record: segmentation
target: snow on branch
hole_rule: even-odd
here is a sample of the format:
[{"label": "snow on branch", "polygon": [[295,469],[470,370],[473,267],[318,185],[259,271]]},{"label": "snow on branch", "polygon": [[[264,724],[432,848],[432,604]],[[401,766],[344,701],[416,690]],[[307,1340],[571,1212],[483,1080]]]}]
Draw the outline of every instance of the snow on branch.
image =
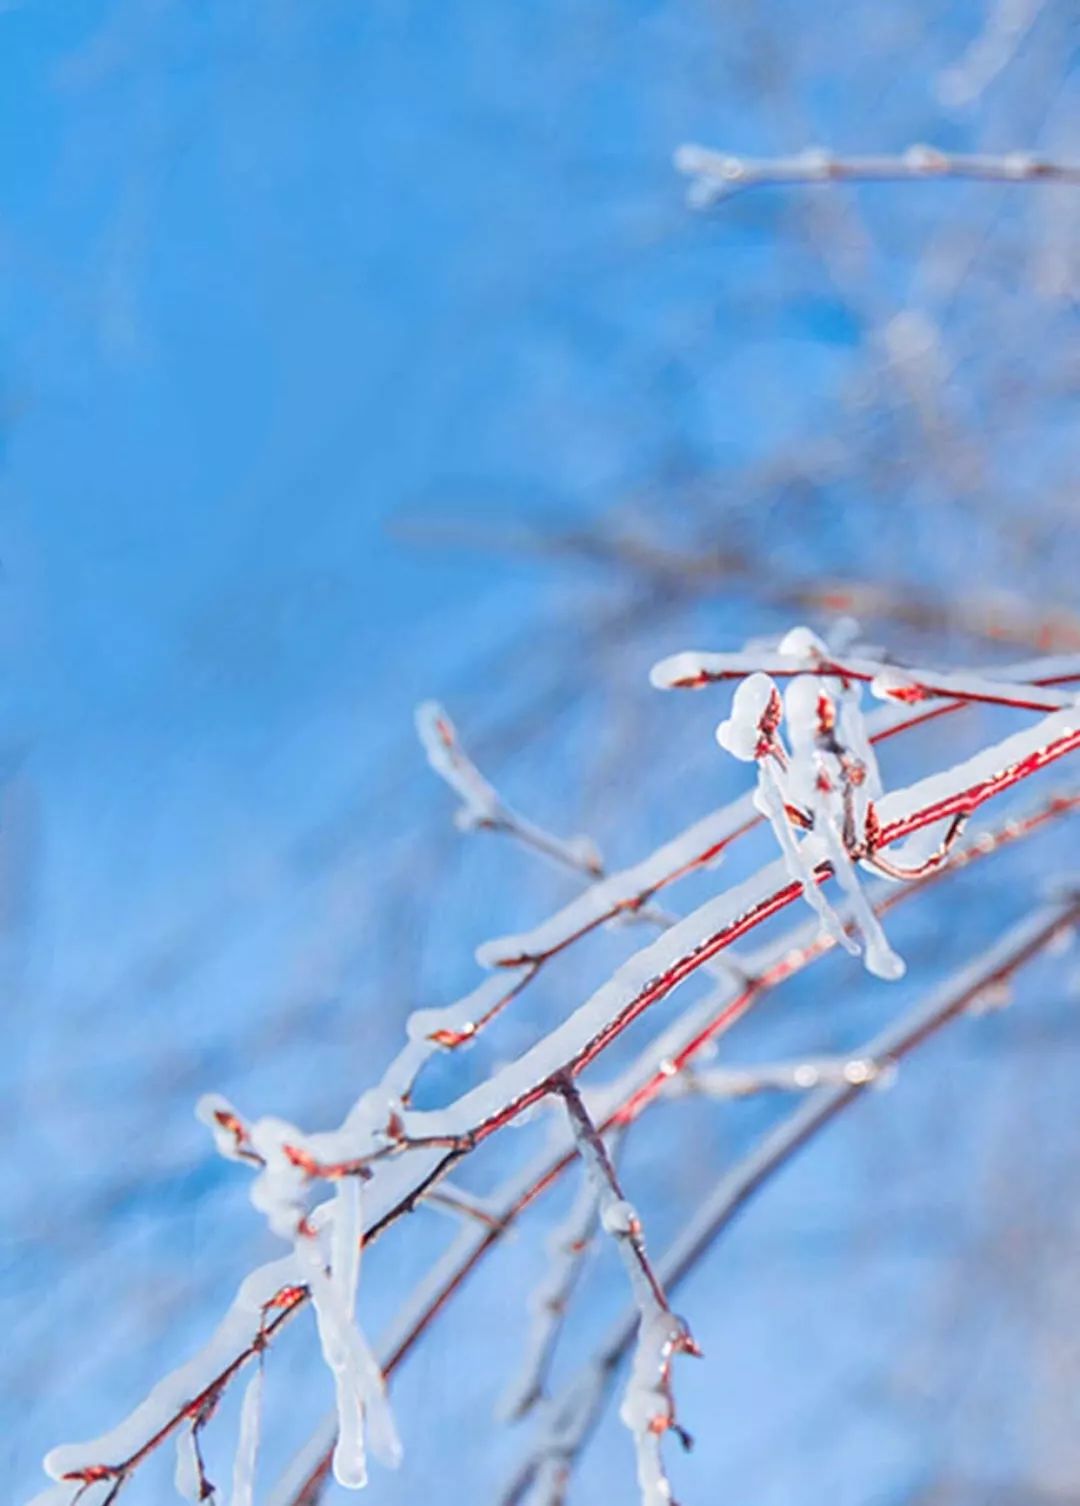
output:
[{"label": "snow on branch", "polygon": [[855,182],[904,182],[943,179],[962,179],[1013,184],[1053,184],[1080,185],[1080,163],[1056,160],[1020,150],[998,155],[951,153],[932,146],[916,144],[897,154],[838,155],[821,148],[810,148],[794,155],[769,158],[751,158],[724,153],[694,144],[679,146],[673,159],[676,169],[691,180],[690,201],[694,208],[707,208],[737,193],[757,186]]}]

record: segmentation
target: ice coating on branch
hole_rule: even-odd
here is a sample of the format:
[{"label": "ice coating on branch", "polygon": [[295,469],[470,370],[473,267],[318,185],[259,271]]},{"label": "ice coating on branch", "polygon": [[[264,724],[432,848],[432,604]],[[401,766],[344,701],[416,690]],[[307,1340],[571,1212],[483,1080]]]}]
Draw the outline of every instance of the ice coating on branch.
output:
[{"label": "ice coating on branch", "polygon": [[442,706],[436,701],[426,701],[416,708],[415,719],[417,732],[431,767],[458,795],[462,803],[456,818],[460,826],[490,825],[498,819],[500,812],[500,800],[495,790],[461,749],[454,725]]},{"label": "ice coating on branch", "polygon": [[496,976],[485,980],[475,989],[455,1004],[441,1008],[414,1011],[407,1019],[406,1030],[410,1041],[448,1044],[452,1040],[469,1037],[474,1033],[478,1022],[498,1007],[507,990],[506,976]]},{"label": "ice coating on branch", "polygon": [[255,1475],[260,1435],[263,1375],[261,1361],[248,1383],[243,1396],[232,1482],[231,1506],[253,1506]]},{"label": "ice coating on branch", "polygon": [[810,675],[801,675],[790,681],[784,694],[783,707],[786,728],[791,747],[790,780],[792,794],[799,794],[802,804],[810,804],[819,772],[815,765],[815,756],[819,739],[835,729],[836,714],[834,702],[823,682]]},{"label": "ice coating on branch", "polygon": [[661,1453],[661,1440],[672,1424],[671,1401],[666,1381],[672,1358],[686,1334],[682,1322],[667,1310],[657,1308],[653,1313],[642,1316],[629,1378],[619,1413],[620,1419],[633,1435],[642,1506],[671,1506],[672,1495]]},{"label": "ice coating on branch", "polygon": [[863,770],[863,779],[855,790],[857,818],[861,826],[865,822],[867,801],[877,800],[883,793],[880,771],[866,719],[862,710],[860,694],[857,685],[838,688],[836,695],[838,711],[837,729],[839,741],[856,760]]},{"label": "ice coating on branch", "polygon": [[904,961],[890,946],[879,920],[867,898],[856,870],[834,821],[826,817],[822,824],[822,832],[837,881],[851,903],[853,920],[862,938],[865,966],[872,974],[887,981],[895,981],[904,976],[906,969]]},{"label": "ice coating on branch", "polygon": [[[465,1134],[509,1107],[510,1114],[541,1083],[563,1069],[610,1024],[638,1006],[651,981],[667,979],[683,960],[701,955],[703,939],[735,941],[743,928],[750,928],[763,906],[772,908],[789,881],[781,860],[705,903],[619,967],[609,979],[544,1038],[444,1107],[407,1112],[407,1129],[412,1136]],[[887,793],[877,805],[878,822],[893,842],[959,809],[970,810],[1023,778],[1035,759],[1042,768],[1080,745],[1080,724],[1075,713],[1057,712],[939,774]],[[386,1162],[366,1197],[376,1218],[436,1163],[438,1153],[415,1152],[405,1161]],[[749,799],[714,815],[715,829],[730,829],[736,811],[751,810]],[[806,839],[806,858],[814,866],[827,860],[822,846],[813,832]],[[565,935],[561,916],[559,925],[548,921],[539,929],[546,934]],[[664,983],[652,997],[661,997],[676,985]]]},{"label": "ice coating on branch", "polygon": [[[1022,923],[988,954],[953,977],[942,989],[864,1045],[859,1056],[843,1061],[824,1060],[813,1065],[822,1070],[817,1088],[718,1181],[658,1262],[657,1277],[668,1292],[684,1281],[715,1234],[727,1224],[749,1194],[786,1161],[787,1157],[860,1093],[892,1082],[899,1061],[954,1015],[1000,969],[1012,971],[1029,955],[1029,947],[1052,944],[1046,928],[1054,923],[1054,911],[1040,911]],[[569,1470],[584,1444],[605,1392],[605,1380],[638,1336],[643,1337],[638,1306],[631,1303],[581,1370],[552,1398],[546,1413],[546,1424],[516,1480],[539,1477],[544,1463],[555,1458]],[[640,1386],[626,1410],[635,1430],[655,1419],[653,1441],[636,1430],[643,1483],[658,1506],[666,1502],[658,1441],[666,1429],[663,1407],[667,1397],[653,1385],[641,1345],[635,1359],[641,1361]],[[790,939],[764,949],[761,956],[778,960],[791,946]],[[661,1366],[664,1354],[662,1330],[652,1348]],[[1056,912],[1063,927],[1076,900]],[[542,1497],[545,1506],[554,1506],[560,1497]],[[815,1087],[813,1075],[797,1086]],[[506,1500],[523,1498],[507,1493]]]},{"label": "ice coating on branch", "polygon": [[786,675],[796,671],[800,665],[809,668],[829,662],[830,652],[824,641],[808,627],[799,626],[789,630],[777,643],[773,640],[766,644],[748,643],[741,653],[715,654],[688,651],[673,655],[657,663],[651,671],[650,679],[655,688],[665,689],[700,683],[703,672],[706,678],[755,679],[761,674],[776,673]]},{"label": "ice coating on branch", "polygon": [[[600,1033],[676,986],[675,972],[689,976],[704,945],[723,946],[783,903],[783,878],[775,864],[736,889],[701,908],[651,948],[646,948],[548,1037],[482,1085],[440,1109],[409,1116],[409,1134],[468,1134],[500,1111],[508,1122],[518,1110],[515,1101],[581,1056]],[[884,797],[877,810],[888,843],[957,811],[966,811],[1077,745],[1076,712],[1059,713],[939,775]],[[125,1423],[92,1445],[67,1446],[49,1455],[49,1469],[71,1474],[132,1456],[148,1437],[169,1429],[224,1366],[218,1340],[225,1332],[224,1358],[230,1364],[261,1336],[266,1312],[257,1309],[229,1329],[233,1311],[203,1354],[162,1383]],[[380,1166],[375,1193],[375,1219],[413,1193],[438,1160],[438,1153],[422,1149]],[[337,1135],[348,1132],[366,1149],[383,1122],[381,1114],[392,1097],[385,1080],[362,1097]],[[813,868],[827,861],[823,845],[812,835],[804,839],[806,864]],[[275,1287],[264,1287],[263,1309],[303,1273],[294,1267],[290,1278],[281,1273]],[[663,850],[694,859],[693,828]],[[699,829],[731,827],[732,809],[705,819]],[[42,1500],[71,1502],[70,1482],[47,1491]],[[663,873],[657,853],[633,872]],[[565,935],[566,913],[551,930]],[[657,985],[642,994],[642,979]],[[301,1144],[312,1144],[317,1137],[300,1137]],[[885,715],[892,718],[900,708],[892,706]]]},{"label": "ice coating on branch", "polygon": [[493,939],[477,948],[476,957],[481,967],[503,968],[550,953],[565,944],[569,938],[593,927],[609,916],[632,910],[673,872],[683,868],[715,865],[720,861],[723,848],[743,827],[755,821],[753,800],[748,795],[702,818],[641,862],[611,875],[597,884],[528,932]]},{"label": "ice coating on branch", "polygon": [[[200,1105],[200,1117],[211,1125],[223,1153],[234,1159],[257,1159],[261,1167],[252,1185],[251,1198],[276,1234],[293,1242],[296,1261],[310,1289],[323,1356],[334,1377],[338,1416],[338,1435],[334,1455],[335,1478],[346,1487],[359,1488],[367,1482],[365,1423],[370,1427],[374,1451],[387,1462],[397,1462],[400,1452],[386,1400],[382,1374],[354,1321],[362,1236],[361,1175],[336,1175],[334,1199],[309,1212],[312,1165],[347,1163],[357,1148],[373,1149],[371,1103],[366,1097],[339,1132],[308,1137],[288,1121],[266,1116],[247,1129],[224,1099],[208,1096]],[[249,1388],[244,1415],[250,1427],[238,1447],[233,1506],[251,1506],[250,1472],[242,1474],[241,1463],[251,1453],[257,1393]],[[328,1269],[322,1250],[329,1237]],[[244,1157],[236,1154],[238,1144],[248,1150]]]},{"label": "ice coating on branch", "polygon": [[680,1353],[699,1353],[685,1325],[671,1312],[662,1287],[657,1280],[646,1255],[641,1225],[635,1210],[625,1198],[605,1143],[575,1087],[564,1089],[569,1118],[587,1178],[596,1190],[602,1227],[612,1237],[626,1271],[640,1317],[635,1355],[620,1417],[633,1434],[643,1503],[647,1506],[658,1506],[672,1498],[660,1450],[660,1439],[670,1428],[677,1428],[670,1376],[671,1361]]},{"label": "ice coating on branch", "polygon": [[897,669],[885,668],[875,675],[870,682],[871,694],[877,699],[887,701],[891,700],[903,703],[913,703],[926,698],[926,693],[911,676]]},{"label": "ice coating on branch", "polygon": [[763,673],[754,673],[740,683],[734,694],[730,716],[716,728],[716,739],[720,746],[742,762],[754,762],[760,755],[763,742],[763,727],[778,723],[780,714],[780,702],[776,686],[770,677]]},{"label": "ice coating on branch", "polygon": [[[861,952],[820,886],[819,864],[824,856],[850,903],[852,920],[863,941],[862,953],[869,972],[888,980],[901,977],[905,966],[890,946],[861,886],[851,853],[864,851],[872,794],[880,791],[880,780],[856,691],[843,681],[808,673],[791,678],[782,700],[772,677],[759,671],[740,683],[735,693],[730,717],[717,728],[718,743],[736,757],[758,763],[757,807],[769,820],[790,874],[817,915],[825,932],[852,954]],[[780,653],[812,665],[825,651],[824,645],[806,628],[792,630],[781,642]],[[818,841],[808,844],[806,831],[816,834]],[[791,751],[784,744],[781,728],[787,731]]]},{"label": "ice coating on branch", "polygon": [[576,866],[591,874],[598,875],[603,872],[604,862],[602,854],[595,841],[587,835],[580,834],[564,840],[563,844],[568,855]]},{"label": "ice coating on branch", "polygon": [[822,639],[806,626],[798,626],[789,630],[782,638],[778,646],[778,652],[783,656],[797,659],[808,664],[827,659],[829,651]]},{"label": "ice coating on branch", "polygon": [[601,1223],[605,1232],[614,1236],[626,1236],[640,1226],[636,1210],[630,1202],[624,1199],[605,1201],[601,1215]]},{"label": "ice coating on branch", "polygon": [[305,1170],[288,1154],[288,1147],[298,1151],[304,1148],[305,1136],[295,1125],[274,1116],[266,1116],[254,1122],[250,1130],[251,1145],[262,1161],[262,1168],[253,1180],[250,1196],[253,1206],[264,1214],[272,1231],[281,1238],[291,1240],[305,1213],[309,1191],[309,1180]]},{"label": "ice coating on branch", "polygon": [[45,1471],[56,1480],[102,1464],[108,1465],[130,1458],[149,1438],[156,1434],[209,1388],[223,1369],[257,1341],[266,1315],[281,1292],[291,1289],[299,1279],[295,1259],[289,1256],[258,1268],[244,1280],[230,1309],[207,1344],[193,1358],[162,1379],[122,1423],[96,1439],[83,1443],[61,1445],[51,1450],[44,1460]]},{"label": "ice coating on branch", "polygon": [[[801,675],[790,682],[783,702],[793,751],[787,776],[792,799],[810,813],[813,830],[820,833],[837,882],[852,904],[852,918],[863,940],[866,969],[887,981],[900,978],[905,965],[889,945],[880,924],[863,890],[849,849],[865,840],[868,806],[867,781],[878,781],[876,759],[870,771],[852,748],[844,746],[835,700],[828,689],[833,682]],[[842,689],[849,727],[856,726],[855,743],[869,749],[858,702]]]},{"label": "ice coating on branch", "polygon": [[[542,957],[609,916],[632,911],[676,872],[719,864],[725,845],[755,819],[760,806],[750,794],[700,819],[638,863],[609,876],[527,932],[492,939],[477,948],[476,957],[482,967],[502,969],[520,963],[523,958]],[[839,698],[842,730],[850,727],[844,716],[852,719],[868,741],[871,733],[881,736],[910,721],[911,711],[897,703],[880,707],[863,720],[856,686]],[[880,782],[870,747],[870,760],[859,754],[868,767],[867,790],[870,795]],[[1071,657],[1051,662],[1055,672],[1066,674],[1080,669],[1080,660]],[[846,743],[858,754],[857,740],[849,730],[843,730]],[[1017,673],[1033,674],[1033,664],[1017,666]]]},{"label": "ice coating on branch", "polygon": [[844,1084],[861,1086],[869,1083],[888,1085],[889,1068],[865,1056],[806,1058],[740,1067],[727,1066],[701,1070],[690,1069],[671,1078],[666,1092],[673,1097],[700,1095],[724,1099],[742,1098],[767,1092],[801,1093],[826,1085]]},{"label": "ice coating on branch", "polygon": [[208,1093],[201,1096],[196,1105],[196,1117],[210,1128],[218,1152],[223,1158],[235,1161],[251,1160],[251,1150],[248,1129],[238,1112],[228,1099],[217,1093]]},{"label": "ice coating on branch", "polygon": [[651,681],[658,689],[700,688],[711,683],[743,679],[760,672],[782,680],[804,671],[834,682],[838,688],[866,684],[878,698],[906,706],[952,698],[1046,712],[1077,705],[1077,694],[1048,687],[1053,675],[1035,665],[1036,683],[1022,677],[1032,674],[1032,665],[1023,665],[992,678],[982,674],[898,667],[868,655],[833,651],[805,627],[788,632],[776,648],[755,650],[751,646],[738,653],[683,651],[660,661],[651,672]]}]

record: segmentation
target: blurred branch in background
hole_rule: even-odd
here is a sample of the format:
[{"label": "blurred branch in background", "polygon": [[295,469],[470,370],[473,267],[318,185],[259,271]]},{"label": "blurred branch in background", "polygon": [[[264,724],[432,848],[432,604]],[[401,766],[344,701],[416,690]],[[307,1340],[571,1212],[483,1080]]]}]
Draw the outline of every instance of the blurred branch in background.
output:
[{"label": "blurred branch in background", "polygon": [[693,208],[708,208],[740,191],[758,186],[833,183],[909,182],[945,178],[1020,184],[1042,183],[1080,186],[1080,164],[1047,160],[1019,150],[999,157],[950,153],[928,145],[916,145],[895,156],[873,155],[842,157],[822,148],[810,148],[791,158],[749,159],[726,154],[701,146],[687,143],[677,149],[674,160],[677,170],[691,180],[690,203]]}]

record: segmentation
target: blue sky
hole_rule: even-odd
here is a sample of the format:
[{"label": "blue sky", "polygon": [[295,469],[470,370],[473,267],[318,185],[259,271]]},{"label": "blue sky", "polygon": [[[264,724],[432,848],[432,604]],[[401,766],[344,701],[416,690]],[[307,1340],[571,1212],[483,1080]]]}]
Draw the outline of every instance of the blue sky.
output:
[{"label": "blue sky", "polygon": [[[11,0],[0,8],[0,625],[7,669],[2,746],[8,1058],[8,1352],[0,1367],[3,1462],[21,1500],[49,1443],[106,1425],[198,1337],[263,1244],[239,1185],[210,1159],[188,1106],[205,1087],[233,1089],[260,1112],[346,1103],[359,1071],[392,1045],[408,1008],[470,984],[469,947],[555,892],[488,855],[461,856],[411,739],[411,706],[433,692],[462,705],[504,760],[515,796],[541,789],[542,816],[575,825],[592,792],[622,859],[684,815],[678,788],[619,822],[618,737],[664,735],[642,682],[650,660],[692,631],[720,644],[787,624],[768,592],[691,601],[605,641],[599,628],[629,588],[615,576],[511,546],[516,530],[581,531],[615,511],[674,541],[702,525],[685,478],[720,478],[705,528],[710,543],[751,540],[766,570],[904,579],[899,550],[932,588],[1039,586],[1047,605],[1070,605],[1067,499],[1039,520],[1029,565],[1009,531],[1033,522],[1021,487],[980,515],[968,498],[936,511],[941,478],[912,477],[902,509],[855,478],[771,523],[736,496],[746,477],[832,440],[859,373],[863,312],[806,248],[814,239],[781,194],[745,200],[726,222],[689,215],[670,153],[685,138],[763,153],[823,138],[850,149],[1064,140],[1077,36],[1064,7],[1048,5],[1014,76],[972,117],[945,111],[932,82],[972,37],[976,8],[842,5],[827,17],[787,4],[765,17],[698,3],[348,3]],[[922,197],[907,210],[869,195],[875,285],[888,306],[906,306],[913,258],[941,227],[942,200]],[[853,1434],[880,1478],[919,1476],[909,1426],[868,1406],[851,1411]],[[1033,491],[1069,465],[1066,386],[1015,473]],[[706,764],[708,714],[678,711],[680,730],[703,738],[676,766],[695,769],[694,814],[737,785]],[[803,1500],[845,1504],[842,1460],[828,1454]],[[460,1384],[460,1338],[418,1372],[437,1393]],[[575,676],[614,685],[551,713],[540,692]],[[749,1445],[756,1503],[794,1497],[767,1493],[768,1428]],[[979,225],[1012,227],[1009,210],[976,194],[958,201]],[[510,1256],[497,1311],[519,1311],[521,1253]],[[437,1478],[440,1438],[412,1437],[421,1480]],[[1031,83],[1049,55],[1062,74],[1036,109]],[[967,337],[985,305],[959,299],[957,333]],[[482,1438],[466,1445],[469,1467],[495,1475]],[[814,1399],[798,1384],[784,1405],[812,1420]],[[381,1487],[380,1501],[414,1500],[406,1478]],[[973,398],[959,415],[981,432],[993,428]],[[825,1302],[836,1276],[814,1265]]]}]

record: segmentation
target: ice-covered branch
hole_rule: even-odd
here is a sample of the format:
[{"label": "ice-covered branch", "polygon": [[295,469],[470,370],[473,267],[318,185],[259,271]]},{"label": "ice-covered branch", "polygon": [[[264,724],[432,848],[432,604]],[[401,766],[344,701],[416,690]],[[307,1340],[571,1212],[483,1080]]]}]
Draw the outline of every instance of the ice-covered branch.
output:
[{"label": "ice-covered branch", "polygon": [[[783,700],[772,676],[758,671],[738,683],[730,717],[717,728],[717,742],[737,759],[755,763],[759,772],[755,803],[769,821],[784,857],[787,870],[820,920],[823,929],[855,955],[861,948],[846,932],[807,859],[805,832],[812,832],[825,851],[839,885],[853,906],[868,969],[880,977],[894,979],[902,975],[905,965],[892,950],[871,907],[864,900],[854,861],[872,852],[878,823],[873,801],[881,795],[881,781],[859,703],[845,680],[824,682],[812,673],[792,677]],[[781,735],[785,718],[791,743],[790,752]]]},{"label": "ice-covered branch", "polygon": [[687,1070],[672,1077],[666,1097],[691,1097],[700,1096],[724,1099],[742,1098],[772,1092],[801,1093],[829,1084],[880,1082],[889,1078],[888,1065],[859,1055],[848,1057],[813,1057],[742,1068],[716,1068],[705,1070]]},{"label": "ice-covered branch", "polygon": [[[190,1424],[201,1426],[227,1385],[251,1361],[259,1358],[274,1335],[307,1301],[307,1288],[299,1282],[295,1257],[289,1256],[259,1268],[245,1279],[230,1310],[210,1340],[195,1357],[159,1382],[145,1400],[118,1426],[90,1443],[58,1446],[46,1456],[45,1472],[70,1487],[66,1499],[74,1501],[85,1488],[101,1483],[107,1488],[101,1502],[110,1501],[150,1453]],[[65,1499],[51,1491],[40,1499]]]},{"label": "ice-covered branch", "polygon": [[[329,1215],[305,1206],[318,1181],[357,1175],[362,1165],[374,1173],[364,1202],[370,1211],[364,1242],[380,1236],[421,1201],[459,1159],[596,1060],[634,1021],[739,938],[792,902],[800,891],[777,863],[709,902],[652,945],[641,950],[555,1030],[482,1084],[443,1108],[417,1112],[403,1104],[402,1085],[409,1082],[417,1054],[412,1040],[379,1083],[360,1099],[338,1130],[308,1136],[276,1120],[260,1120],[239,1129],[214,1119],[231,1154],[253,1151],[259,1206],[273,1211],[290,1239],[296,1236],[298,1216],[316,1226]],[[118,1430],[90,1444],[65,1447],[49,1456],[49,1472],[78,1489],[102,1481],[123,1483],[148,1453],[191,1421],[252,1357],[262,1352],[276,1328],[310,1299],[311,1272],[298,1272],[295,1253],[281,1267],[274,1291],[260,1272],[204,1353],[166,1381]],[[940,775],[884,796],[878,804],[878,850],[932,824],[971,811],[1072,751],[1080,742],[1075,715],[1063,710]],[[758,991],[751,983],[694,1024],[695,1039],[706,1041],[749,1008]],[[654,1069],[654,1086],[640,1082],[617,1121],[626,1122],[660,1089],[667,1074],[660,1065]],[[811,849],[806,855],[817,881],[826,882],[832,869],[828,851]],[[710,834],[713,851],[731,836],[731,813]],[[664,861],[683,871],[695,855],[682,847]],[[499,1235],[486,1229],[481,1238],[492,1241]],[[741,829],[751,813],[744,805]],[[815,940],[815,956],[827,948]]]},{"label": "ice-covered branch", "polygon": [[[673,1083],[765,994],[804,969],[832,948],[834,941],[814,927],[805,925],[775,941],[746,963],[747,980],[735,991],[730,987],[710,993],[652,1041],[617,1081],[598,1091],[594,1115],[605,1134],[631,1126],[651,1104],[670,1091]],[[541,1156],[493,1202],[499,1208],[497,1228],[483,1232],[466,1230],[438,1262],[396,1322],[381,1348],[384,1372],[391,1377],[509,1227],[559,1180],[577,1158],[574,1150],[560,1143],[553,1152]],[[951,875],[1032,836],[1080,807],[1080,794],[1058,792],[1023,816],[977,833],[951,855],[948,866],[901,888],[889,887],[875,904],[879,914],[912,898]],[[315,1506],[319,1485],[329,1472],[333,1435],[333,1417],[304,1451],[272,1497],[271,1506]],[[558,1471],[553,1469],[551,1483],[557,1484]]]},{"label": "ice-covered branch", "polygon": [[777,680],[807,674],[834,680],[844,684],[866,684],[877,699],[911,705],[942,699],[1009,707],[1046,713],[1076,705],[1076,692],[1054,690],[1034,684],[967,673],[917,669],[858,656],[832,655],[823,643],[804,629],[794,629],[773,652],[720,653],[686,650],[660,661],[651,671],[651,682],[659,689],[695,689],[714,683],[743,680],[758,672]]},{"label": "ice-covered branch", "polygon": [[667,1506],[672,1495],[661,1453],[661,1438],[672,1429],[688,1447],[688,1437],[678,1425],[670,1376],[672,1360],[680,1353],[699,1354],[685,1323],[672,1313],[662,1286],[648,1261],[638,1212],[627,1202],[606,1146],[571,1078],[560,1084],[582,1163],[595,1191],[602,1228],[614,1239],[629,1279],[638,1315],[636,1349],[620,1417],[634,1438],[642,1506]]},{"label": "ice-covered branch", "polygon": [[[877,1073],[848,1075],[813,1092],[719,1182],[657,1265],[657,1277],[667,1291],[674,1291],[751,1198],[803,1146],[874,1084]],[[960,971],[916,1007],[861,1048],[851,1059],[893,1068],[955,1018],[974,1008],[982,997],[1007,983],[1019,970],[1072,931],[1080,917],[1080,901],[1075,894],[1037,910],[1015,926],[975,962]],[[561,1491],[597,1422],[616,1371],[634,1344],[638,1315],[632,1307],[616,1324],[596,1355],[552,1402],[546,1425],[502,1499],[502,1506],[516,1506],[530,1489],[557,1479]],[[538,1503],[558,1499],[546,1487],[535,1490]]]},{"label": "ice-covered branch", "polygon": [[690,196],[693,207],[706,208],[741,191],[757,186],[858,182],[904,182],[943,179],[962,179],[1014,184],[1052,183],[1080,186],[1080,163],[1056,160],[1020,150],[1000,155],[951,153],[929,145],[914,145],[899,154],[838,155],[819,147],[788,156],[759,159],[727,154],[692,143],[678,147],[674,159],[677,170],[691,180]]},{"label": "ice-covered branch", "polygon": [[[599,926],[641,909],[660,891],[692,873],[706,870],[720,861],[727,847],[758,825],[762,819],[750,794],[691,825],[640,863],[609,876],[527,933],[500,938],[484,945],[477,954],[484,965],[502,968],[548,959]],[[962,701],[933,701],[913,707],[897,703],[884,706],[866,716],[865,723],[869,744],[875,746],[931,719],[963,709]],[[1041,662],[1051,684],[1080,677],[1080,664],[1075,656]],[[1038,685],[1040,676],[1039,663],[1016,666],[1016,672]],[[805,665],[805,656],[800,654],[798,662]]]}]

